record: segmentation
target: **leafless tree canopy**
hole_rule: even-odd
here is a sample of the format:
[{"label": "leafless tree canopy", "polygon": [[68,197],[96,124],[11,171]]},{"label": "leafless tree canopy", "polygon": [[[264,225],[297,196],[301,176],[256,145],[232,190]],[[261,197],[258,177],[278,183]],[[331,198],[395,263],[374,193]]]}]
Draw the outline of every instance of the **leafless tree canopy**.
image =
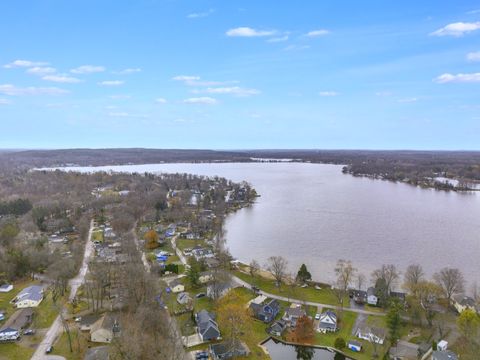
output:
[{"label": "leafless tree canopy", "polygon": [[464,292],[464,285],[465,283],[463,275],[459,269],[455,268],[449,268],[447,267],[442,269],[433,276],[438,285],[442,288],[446,297],[450,302],[454,295]]}]

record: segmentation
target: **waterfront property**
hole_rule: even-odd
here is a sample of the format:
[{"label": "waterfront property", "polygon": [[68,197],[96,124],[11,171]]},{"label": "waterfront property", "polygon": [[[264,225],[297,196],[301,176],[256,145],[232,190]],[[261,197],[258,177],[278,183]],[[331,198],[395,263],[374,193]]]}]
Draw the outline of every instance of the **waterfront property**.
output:
[{"label": "waterfront property", "polygon": [[378,298],[376,295],[375,288],[373,287],[369,287],[367,290],[367,303],[370,305],[376,306],[378,303]]},{"label": "waterfront property", "polygon": [[196,324],[197,322],[198,333],[202,341],[207,341],[216,340],[220,338],[220,331],[217,323],[216,323],[214,314],[211,313],[206,310],[202,310],[195,315]]},{"label": "waterfront property", "polygon": [[322,333],[333,332],[337,331],[337,317],[336,313],[330,310],[326,310],[328,311],[323,312],[320,316],[318,328],[317,330]]},{"label": "waterfront property", "polygon": [[374,342],[381,345],[384,343],[386,335],[386,331],[384,329],[375,327],[362,327],[357,330],[356,335],[358,338],[372,342]]},{"label": "waterfront property", "polygon": [[279,312],[280,308],[280,305],[276,299],[270,299],[258,304],[254,302],[250,303],[250,309],[254,317],[266,323],[269,323],[273,321]]},{"label": "waterfront property", "polygon": [[359,342],[355,340],[350,340],[347,344],[347,348],[351,350],[352,351],[356,352],[360,352],[362,349],[362,344]]},{"label": "waterfront property", "polygon": [[307,315],[302,305],[298,304],[292,303],[290,307],[286,309],[285,313],[282,319],[291,327],[295,327],[298,319],[302,317]]}]

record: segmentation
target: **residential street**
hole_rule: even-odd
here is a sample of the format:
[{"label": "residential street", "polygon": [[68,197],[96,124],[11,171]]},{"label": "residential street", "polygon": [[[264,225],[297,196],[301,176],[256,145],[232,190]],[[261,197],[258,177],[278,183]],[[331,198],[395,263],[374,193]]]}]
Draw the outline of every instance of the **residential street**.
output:
[{"label": "residential street", "polygon": [[[70,288],[69,301],[75,298],[78,289],[83,282],[88,268],[88,263],[93,252],[93,242],[91,241],[93,229],[93,219],[90,224],[90,227],[84,253],[83,261],[77,276],[69,281]],[[46,354],[46,349],[53,344],[59,335],[60,336],[63,331],[62,322],[59,314],[47,332],[44,338],[37,348],[31,359],[34,360],[51,359],[55,358]],[[55,356],[56,360],[61,357]]]}]

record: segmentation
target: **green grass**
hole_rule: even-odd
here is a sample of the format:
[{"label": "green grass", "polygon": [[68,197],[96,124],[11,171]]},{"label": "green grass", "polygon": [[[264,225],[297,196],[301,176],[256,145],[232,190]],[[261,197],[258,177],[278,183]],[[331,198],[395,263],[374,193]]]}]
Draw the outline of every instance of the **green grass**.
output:
[{"label": "green grass", "polygon": [[2,343],[0,346],[0,360],[21,360],[30,359],[33,354],[34,350],[29,348],[24,347],[16,343]]},{"label": "green grass", "polygon": [[98,241],[103,242],[104,240],[104,235],[103,230],[96,230],[92,232],[92,240],[94,241]]},{"label": "green grass", "polygon": [[6,312],[7,318],[13,314],[16,310],[10,302],[22,289],[35,283],[30,280],[25,280],[23,281],[17,282],[13,284],[15,288],[11,291],[7,293],[0,293],[0,310],[2,310]]},{"label": "green grass", "polygon": [[85,352],[90,344],[88,342],[88,332],[84,333],[81,332],[76,329],[70,329],[70,335],[72,344],[72,348],[73,352],[70,351],[70,348],[67,334],[64,331],[58,339],[53,346],[54,348],[52,354],[57,355],[63,356],[68,360],[83,360]]},{"label": "green grass", "polygon": [[258,276],[253,278],[248,274],[238,271],[233,271],[234,275],[247,282],[258,287],[265,292],[303,301],[317,302],[332,305],[336,305],[337,301],[333,293],[328,289],[324,289],[318,290],[312,287],[303,288],[296,286],[293,287],[288,285],[283,284],[279,287],[275,286],[275,281]]},{"label": "green grass", "polygon": [[62,299],[58,299],[56,304],[54,305],[49,291],[44,297],[43,301],[41,303],[35,310],[34,323],[34,328],[41,329],[50,327],[53,322],[58,315],[58,310],[62,305]]},{"label": "green grass", "polygon": [[180,238],[177,238],[176,242],[177,248],[183,251],[186,248],[192,248],[198,245],[199,246],[204,246],[205,244],[203,240],[192,240]]}]

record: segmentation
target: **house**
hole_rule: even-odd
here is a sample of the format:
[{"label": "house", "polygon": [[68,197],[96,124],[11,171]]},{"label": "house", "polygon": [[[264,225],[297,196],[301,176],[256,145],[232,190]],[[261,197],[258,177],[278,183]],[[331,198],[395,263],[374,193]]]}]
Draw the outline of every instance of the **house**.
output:
[{"label": "house", "polygon": [[451,351],[433,351],[432,354],[431,360],[457,360],[459,359],[457,355]]},{"label": "house", "polygon": [[211,298],[214,299],[218,299],[224,296],[227,292],[233,288],[233,285],[229,282],[217,282],[219,283],[214,283],[207,286],[207,290],[206,295]]},{"label": "house", "polygon": [[348,349],[355,352],[360,352],[362,348],[362,344],[359,342],[354,340],[350,340],[347,344]]},{"label": "house", "polygon": [[2,284],[4,285],[0,285],[0,293],[7,293],[13,290],[13,285],[9,284]]},{"label": "house", "polygon": [[22,330],[28,327],[32,322],[34,314],[34,310],[31,308],[24,308],[19,310],[18,310],[10,316],[10,317],[6,322],[4,326],[4,328],[13,328],[18,330]]},{"label": "house", "polygon": [[367,303],[368,296],[366,291],[360,290],[354,290],[353,293],[353,299],[356,304],[362,305],[366,303]]},{"label": "house", "polygon": [[172,292],[174,293],[178,293],[186,291],[185,290],[185,286],[177,279],[173,279],[169,284],[169,286]]},{"label": "house", "polygon": [[467,309],[469,309],[478,312],[477,304],[473,298],[463,295],[458,295],[453,298],[452,303],[458,313],[461,313]]},{"label": "house", "polygon": [[287,327],[287,323],[283,320],[280,320],[276,321],[269,327],[267,331],[270,335],[280,337],[286,329]]},{"label": "house", "polygon": [[358,329],[357,328],[356,336],[361,339],[366,340],[370,342],[374,342],[381,345],[384,343],[386,334],[385,330],[381,328],[371,327],[363,327]]},{"label": "house", "polygon": [[437,350],[442,351],[446,351],[448,347],[448,342],[444,340],[442,340],[438,342],[437,346]]},{"label": "house", "polygon": [[178,303],[182,305],[186,305],[192,302],[192,298],[190,296],[187,292],[182,292],[177,295],[177,299],[176,299]]},{"label": "house", "polygon": [[91,326],[90,333],[90,340],[93,342],[110,343],[115,336],[117,336],[120,330],[119,325],[115,317],[111,314],[105,314]]},{"label": "house", "polygon": [[214,258],[206,258],[204,261],[207,268],[211,268],[210,269],[219,267],[220,263],[220,261]]},{"label": "house", "polygon": [[214,360],[225,360],[249,355],[249,349],[245,344],[241,343],[233,344],[230,342],[224,342],[222,343],[213,344],[209,346],[210,354]]},{"label": "house", "polygon": [[101,315],[95,314],[91,314],[83,316],[82,317],[79,323],[79,327],[81,331],[90,331],[94,323],[95,324],[101,317]]},{"label": "house", "polygon": [[318,332],[324,333],[337,331],[337,317],[336,313],[330,310],[327,310],[320,315],[320,318],[318,328]]},{"label": "house", "polygon": [[19,339],[20,338],[20,334],[19,330],[13,328],[7,327],[0,330],[0,342],[15,341]]},{"label": "house", "polygon": [[43,287],[38,285],[33,285],[23,289],[11,302],[18,308],[38,307],[41,302],[42,302],[43,298]]},{"label": "house", "polygon": [[84,360],[109,360],[109,350],[108,346],[97,346],[99,347],[94,347],[87,350],[84,357]]},{"label": "house", "polygon": [[249,307],[251,309],[252,313],[255,318],[264,322],[265,323],[269,323],[273,321],[277,315],[280,310],[280,305],[277,300],[273,299],[268,301],[264,301],[263,303],[259,304],[252,302]]},{"label": "house", "polygon": [[206,271],[201,273],[200,273],[199,277],[199,281],[202,285],[203,284],[207,283],[213,280],[213,276],[212,272]]},{"label": "house", "polygon": [[401,304],[405,304],[406,302],[406,293],[402,292],[398,292],[392,291],[390,293],[390,297],[398,300]]},{"label": "house", "polygon": [[204,343],[206,341],[216,340],[220,338],[220,333],[217,322],[216,324],[214,315],[205,310],[202,310],[195,315],[195,319],[197,324],[198,333]]},{"label": "house", "polygon": [[376,306],[378,303],[378,297],[376,296],[376,292],[374,287],[369,287],[367,290],[367,303],[370,305]]},{"label": "house", "polygon": [[300,304],[291,304],[291,306],[290,307],[286,309],[285,313],[282,319],[287,322],[287,324],[291,327],[295,327],[298,319],[304,316],[306,316],[306,312],[305,311]]}]

